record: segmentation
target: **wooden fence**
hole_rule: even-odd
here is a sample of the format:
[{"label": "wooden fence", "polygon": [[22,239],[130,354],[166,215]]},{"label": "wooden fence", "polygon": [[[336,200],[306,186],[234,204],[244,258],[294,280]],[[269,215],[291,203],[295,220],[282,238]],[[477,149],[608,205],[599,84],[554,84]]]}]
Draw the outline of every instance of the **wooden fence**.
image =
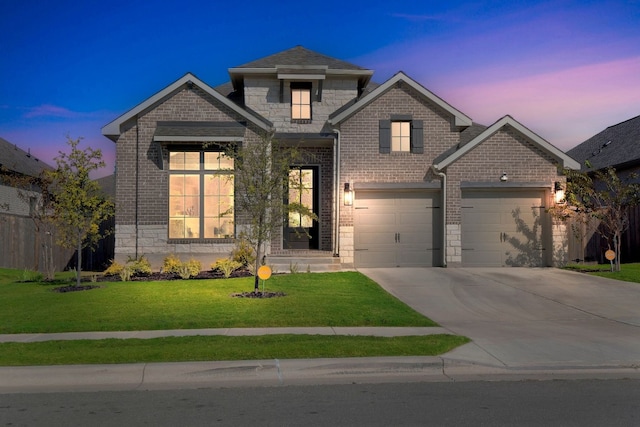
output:
[{"label": "wooden fence", "polygon": [[[77,263],[75,251],[70,249],[64,249],[56,245],[53,236],[42,231],[38,232],[33,220],[29,217],[7,214],[0,214],[0,267],[5,268],[25,269],[46,272],[45,244],[53,245],[53,265],[56,271],[62,271],[69,268],[75,268]],[[83,250],[83,270],[103,271],[113,257],[115,243],[114,236],[110,235],[100,241],[95,251],[88,249]],[[113,219],[102,224],[101,231],[113,226]]]}]

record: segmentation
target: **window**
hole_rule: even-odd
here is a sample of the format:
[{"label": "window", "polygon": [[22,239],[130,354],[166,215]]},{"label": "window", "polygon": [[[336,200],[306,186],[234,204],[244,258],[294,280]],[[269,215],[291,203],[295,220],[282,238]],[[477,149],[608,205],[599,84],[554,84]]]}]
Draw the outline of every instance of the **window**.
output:
[{"label": "window", "polygon": [[234,237],[233,210],[234,204],[233,159],[218,151],[169,151],[169,239],[207,239],[230,238]]},{"label": "window", "polygon": [[391,121],[391,152],[410,152],[410,141],[411,143],[410,124],[412,124],[408,121]]},{"label": "window", "polygon": [[311,83],[291,83],[291,120],[302,121],[311,120]]},{"label": "window", "polygon": [[379,152],[382,154],[388,154],[393,152],[421,154],[424,153],[423,120],[412,120],[411,116],[407,115],[392,115],[390,120],[379,120]]}]

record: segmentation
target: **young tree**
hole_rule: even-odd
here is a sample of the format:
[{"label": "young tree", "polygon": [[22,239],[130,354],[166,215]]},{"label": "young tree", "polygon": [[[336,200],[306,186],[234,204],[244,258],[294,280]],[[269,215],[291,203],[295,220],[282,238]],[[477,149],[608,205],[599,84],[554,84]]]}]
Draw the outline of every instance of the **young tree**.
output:
[{"label": "young tree", "polygon": [[574,211],[573,216],[578,216],[583,223],[588,223],[589,219],[594,219],[599,225],[596,229],[601,236],[608,242],[609,249],[614,250],[616,254],[615,263],[615,270],[620,272],[621,244],[621,239],[624,232],[629,228],[629,208],[640,203],[640,184],[633,181],[637,178],[637,174],[629,174],[623,179],[619,177],[614,168],[609,168],[589,173],[569,170],[565,171],[568,179],[567,183],[566,198],[568,209]]},{"label": "young tree", "polygon": [[235,200],[236,223],[243,227],[239,237],[248,241],[255,251],[256,257],[254,268],[255,283],[254,289],[257,293],[259,289],[259,279],[257,273],[263,254],[264,245],[271,241],[272,236],[283,227],[284,219],[291,211],[317,220],[316,215],[307,207],[299,203],[285,203],[285,196],[289,188],[297,186],[297,190],[304,191],[299,182],[287,182],[290,168],[300,161],[300,152],[296,149],[282,144],[274,138],[273,133],[263,134],[260,141],[246,143],[238,147],[229,147],[226,154],[234,159],[235,169]]},{"label": "young tree", "polygon": [[63,247],[76,249],[78,258],[76,285],[80,285],[80,277],[82,261],[82,248],[87,247],[93,247],[102,236],[99,229],[100,223],[114,215],[114,205],[103,193],[98,184],[90,178],[90,173],[105,166],[102,156],[101,150],[94,150],[88,146],[84,151],[78,148],[81,138],[75,140],[69,137],[67,142],[71,149],[68,154],[61,151],[55,159],[57,168],[44,174],[52,181],[51,187],[53,219],[58,231],[57,242]]}]

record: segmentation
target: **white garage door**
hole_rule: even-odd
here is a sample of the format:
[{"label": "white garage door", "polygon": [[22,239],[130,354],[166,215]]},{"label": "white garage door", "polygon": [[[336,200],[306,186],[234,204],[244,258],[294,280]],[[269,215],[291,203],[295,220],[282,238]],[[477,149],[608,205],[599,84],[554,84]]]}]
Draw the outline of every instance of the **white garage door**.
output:
[{"label": "white garage door", "polygon": [[464,266],[546,266],[546,235],[547,221],[544,203],[544,191],[534,190],[515,190],[511,191],[464,191],[462,199],[462,262]]},{"label": "white garage door", "polygon": [[429,266],[440,265],[440,235],[437,228],[440,223],[439,193],[432,191],[365,191],[358,191],[354,206],[355,267],[390,267]]}]

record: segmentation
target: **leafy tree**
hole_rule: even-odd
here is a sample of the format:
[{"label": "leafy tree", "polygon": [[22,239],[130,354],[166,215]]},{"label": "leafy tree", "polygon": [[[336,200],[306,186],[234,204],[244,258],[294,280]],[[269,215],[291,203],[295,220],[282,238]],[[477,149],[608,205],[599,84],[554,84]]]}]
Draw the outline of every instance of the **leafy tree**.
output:
[{"label": "leafy tree", "polygon": [[[596,229],[601,236],[608,242],[608,247],[616,252],[615,270],[620,272],[621,244],[622,235],[629,227],[629,208],[640,203],[640,184],[633,182],[638,176],[634,173],[628,174],[624,179],[619,176],[614,168],[609,168],[592,172],[584,172],[569,170],[564,171],[567,176],[566,206],[555,214],[561,219],[577,218],[579,222],[588,225],[593,220],[600,225]],[[587,167],[591,166],[587,162]]]},{"label": "leafy tree", "polygon": [[57,243],[66,248],[73,248],[77,249],[78,261],[76,279],[76,285],[80,285],[80,277],[82,261],[82,249],[86,247],[94,247],[101,237],[99,226],[105,220],[114,215],[114,205],[102,192],[98,183],[90,178],[90,173],[105,166],[102,156],[101,150],[94,150],[89,147],[81,151],[78,146],[82,138],[74,139],[67,137],[67,142],[71,149],[68,154],[61,151],[55,159],[57,167],[54,171],[47,171],[45,175],[51,180],[51,185],[53,220],[58,231]]},{"label": "leafy tree", "polygon": [[284,145],[275,139],[272,132],[261,136],[260,141],[244,143],[240,146],[229,147],[226,154],[234,159],[235,169],[235,203],[236,221],[241,227],[240,238],[249,242],[256,254],[256,261],[253,266],[255,279],[254,290],[258,293],[259,283],[257,272],[264,253],[264,246],[270,242],[274,234],[283,228],[284,219],[288,214],[294,212],[318,220],[310,209],[299,203],[284,203],[288,188],[296,188],[300,191],[305,191],[298,182],[292,181],[287,184],[290,167],[300,162],[301,154],[296,148]]}]

